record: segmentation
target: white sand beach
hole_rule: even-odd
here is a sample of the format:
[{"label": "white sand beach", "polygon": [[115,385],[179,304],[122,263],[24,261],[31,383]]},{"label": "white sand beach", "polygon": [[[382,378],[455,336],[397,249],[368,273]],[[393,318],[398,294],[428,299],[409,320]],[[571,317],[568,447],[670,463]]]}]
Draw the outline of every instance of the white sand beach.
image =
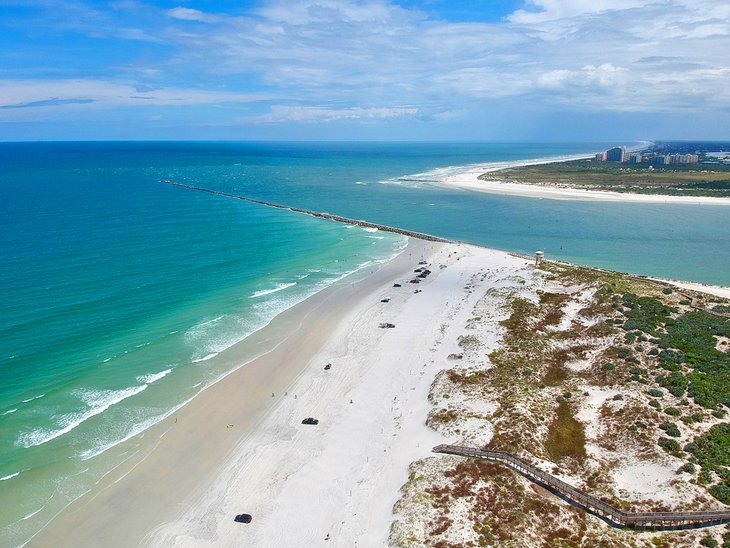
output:
[{"label": "white sand beach", "polygon": [[[187,404],[173,416],[129,442],[131,456],[92,491],[74,503],[31,540],[29,546],[222,546],[291,547],[308,546],[387,547],[394,518],[393,509],[409,476],[409,466],[432,456],[431,447],[451,440],[425,425],[434,407],[428,396],[440,371],[454,366],[453,356],[463,354],[463,366],[488,367],[486,351],[499,345],[507,295],[534,295],[546,282],[529,260],[502,252],[468,245],[435,243],[413,239],[397,258],[355,279],[346,279],[285,312],[243,345],[254,358]],[[465,328],[479,320],[482,352],[465,352],[459,343]],[[485,444],[492,435],[479,419],[476,430],[462,425],[475,445]],[[417,285],[408,282],[423,257],[433,273]],[[589,433],[599,428],[599,416],[587,406],[580,415]],[[468,407],[481,417],[494,402],[469,400]],[[252,524],[237,524],[232,518],[241,512],[253,515]],[[669,482],[674,472],[661,467],[662,481]],[[306,416],[320,420],[318,425],[300,424]],[[625,487],[635,484],[629,469]],[[395,323],[395,328],[379,328],[382,322]],[[612,394],[595,393],[601,402]],[[650,494],[657,486],[647,484],[645,491]]]},{"label": "white sand beach", "polygon": [[560,200],[597,201],[609,201],[651,203],[684,204],[730,205],[730,198],[683,196],[651,195],[567,188],[547,185],[543,186],[509,182],[480,180],[479,176],[485,173],[515,167],[544,164],[568,160],[542,159],[540,160],[515,162],[496,166],[485,165],[468,167],[462,172],[447,176],[435,183],[442,186],[497,194]]},{"label": "white sand beach", "polygon": [[[412,239],[404,253],[363,280],[345,280],[282,314],[252,342],[262,349],[261,355],[198,396],[175,415],[146,432],[139,452],[105,478],[97,489],[78,500],[32,540],[30,546],[291,546],[386,546],[393,509],[411,462],[427,455],[443,439],[426,425],[429,388],[437,372],[447,366],[446,356],[458,350],[455,342],[477,299],[493,284],[518,286],[530,262],[498,251],[464,245],[431,243]],[[419,285],[406,283],[424,255],[433,273]],[[234,523],[234,515],[244,512],[254,515],[251,525]],[[304,417],[315,417],[321,422],[315,426],[300,424]],[[380,322],[393,322],[395,329],[379,329]]]}]

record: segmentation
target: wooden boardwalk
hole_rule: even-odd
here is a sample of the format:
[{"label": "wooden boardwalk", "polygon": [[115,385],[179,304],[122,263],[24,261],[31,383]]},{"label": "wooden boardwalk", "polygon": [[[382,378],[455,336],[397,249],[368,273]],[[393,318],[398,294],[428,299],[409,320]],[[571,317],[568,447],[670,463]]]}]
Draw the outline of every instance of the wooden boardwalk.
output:
[{"label": "wooden boardwalk", "polygon": [[483,450],[451,445],[439,445],[433,448],[434,452],[477,458],[489,461],[502,463],[532,481],[549,489],[576,506],[601,518],[615,526],[637,529],[645,529],[654,530],[690,528],[721,524],[730,522],[730,510],[685,512],[630,512],[619,509],[600,499],[568,484],[522,459],[508,452]]}]

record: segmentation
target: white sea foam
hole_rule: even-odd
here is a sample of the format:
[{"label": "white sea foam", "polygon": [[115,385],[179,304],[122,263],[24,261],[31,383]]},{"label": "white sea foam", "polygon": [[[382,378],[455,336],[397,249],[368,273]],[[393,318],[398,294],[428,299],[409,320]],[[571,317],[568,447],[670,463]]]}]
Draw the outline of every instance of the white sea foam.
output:
[{"label": "white sea foam", "polygon": [[20,473],[21,472],[16,472],[12,474],[10,474],[1,478],[0,477],[0,481],[5,481],[13,478],[19,475]]},{"label": "white sea foam", "polygon": [[195,359],[192,360],[192,363],[197,363],[201,362],[206,361],[218,355],[219,352],[213,352],[203,357]]},{"label": "white sea foam", "polygon": [[[405,249],[408,243],[408,237],[402,237],[396,240],[390,255],[374,260],[368,260],[356,265],[353,269],[340,273],[329,272],[327,278],[311,286],[302,286],[303,292],[271,300],[262,300],[256,303],[253,309],[256,313],[257,318],[246,324],[248,328],[232,337],[224,337],[216,341],[208,341],[207,348],[215,347],[219,351],[197,359],[193,362],[205,361],[263,328],[267,325],[279,314],[316,293],[363,269],[391,260]],[[190,401],[191,398],[161,415],[150,418],[133,426],[124,437],[88,450],[81,454],[82,459],[87,460],[103,453],[115,446],[128,440],[170,416]],[[230,374],[236,369],[232,369],[207,382],[199,382],[192,386],[202,391]],[[308,272],[322,273],[322,269],[309,269]],[[148,377],[139,377],[140,383]],[[203,334],[197,331],[196,336]],[[290,287],[296,284],[286,284]]]},{"label": "white sea foam", "polygon": [[284,290],[298,284],[295,282],[289,282],[291,283],[286,283],[278,285],[274,288],[265,290],[258,291],[252,294],[249,298],[256,298],[277,292]]},{"label": "white sea foam", "polygon": [[370,239],[381,240],[385,238],[386,237],[382,236],[368,236],[366,237]]},{"label": "white sea foam", "polygon": [[17,409],[19,408],[15,408],[6,411],[1,414],[4,415],[2,416],[11,414],[19,410]]},{"label": "white sea foam", "polygon": [[374,227],[361,227],[363,231],[368,232],[378,232],[379,230],[378,228]]},{"label": "white sea foam", "polygon": [[71,431],[93,416],[99,415],[114,405],[145,390],[148,385],[144,385],[132,387],[120,390],[80,390],[76,392],[79,399],[87,405],[88,409],[81,412],[65,414],[58,417],[58,429],[53,430],[45,429],[37,429],[21,434],[15,445],[26,448],[41,445],[59,437]]},{"label": "white sea foam", "polygon": [[107,358],[103,360],[103,363],[105,363],[109,362],[112,358]]},{"label": "white sea foam", "polygon": [[27,403],[34,400],[39,399],[45,396],[45,394],[41,394],[41,395],[36,396],[28,399],[22,400],[22,403]]},{"label": "white sea foam", "polygon": [[[124,437],[98,447],[92,448],[80,454],[81,460],[88,460],[105,452],[113,447],[122,443],[143,432],[156,424],[169,417],[192,400],[193,396],[162,414],[148,419],[144,421],[134,425]],[[203,383],[197,383],[194,387],[200,386]]]},{"label": "white sea foam", "polygon": [[40,512],[46,506],[42,506],[42,507],[35,511],[29,514],[22,518],[21,519],[20,521],[24,521],[32,517]]},{"label": "white sea foam", "polygon": [[201,327],[212,324],[219,321],[225,317],[225,315],[222,315],[207,321],[203,322],[202,322],[195,327]]},{"label": "white sea foam", "polygon": [[163,371],[156,373],[138,376],[136,379],[140,382],[148,385],[153,383],[167,375],[172,372],[172,367]]}]

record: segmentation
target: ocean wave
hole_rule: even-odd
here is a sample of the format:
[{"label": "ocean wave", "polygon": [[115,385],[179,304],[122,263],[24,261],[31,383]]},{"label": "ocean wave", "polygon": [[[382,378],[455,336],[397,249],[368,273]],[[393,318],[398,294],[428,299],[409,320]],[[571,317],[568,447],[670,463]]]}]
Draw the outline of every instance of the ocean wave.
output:
[{"label": "ocean wave", "polygon": [[45,394],[41,394],[41,395],[36,396],[28,399],[22,400],[22,403],[27,403],[34,400],[39,399],[45,396]]},{"label": "ocean wave", "polygon": [[206,355],[206,356],[198,358],[192,360],[192,363],[197,363],[201,362],[206,361],[218,355],[219,352],[214,352],[212,353]]},{"label": "ocean wave", "polygon": [[4,412],[1,414],[2,416],[11,414],[19,410],[17,409],[19,408],[14,408],[9,410],[8,410]]},{"label": "ocean wave", "polygon": [[365,236],[370,239],[381,240],[385,238],[384,236]]},{"label": "ocean wave", "polygon": [[[166,412],[157,416],[148,419],[133,426],[123,437],[85,451],[79,455],[82,460],[88,460],[99,455],[120,444],[125,442],[172,415],[192,400],[194,396],[170,409]],[[201,382],[193,387],[200,386]]]},{"label": "ocean wave", "polygon": [[295,282],[281,284],[272,289],[258,291],[252,294],[249,298],[256,298],[277,292],[284,290],[298,284]]},{"label": "ocean wave", "polygon": [[221,315],[217,317],[203,322],[202,322],[195,327],[203,327],[214,323],[219,321],[225,317],[225,315]]},{"label": "ocean wave", "polygon": [[40,512],[41,511],[46,507],[44,505],[37,510],[23,517],[20,521],[24,521],[29,519]]},{"label": "ocean wave", "polygon": [[172,368],[170,368],[165,370],[158,373],[154,373],[140,376],[136,377],[137,381],[149,385],[166,376],[172,372]]},{"label": "ocean wave", "polygon": [[89,407],[86,411],[66,414],[59,417],[59,428],[54,430],[44,429],[39,429],[21,434],[15,445],[25,448],[42,445],[71,431],[92,417],[102,413],[112,406],[145,390],[148,385],[144,385],[132,387],[120,390],[83,390],[77,391],[78,398]]},{"label": "ocean wave", "polygon": [[0,481],[5,481],[13,478],[21,474],[19,473],[21,472],[16,472],[0,478]]},{"label": "ocean wave", "polygon": [[366,232],[378,232],[379,230],[378,228],[374,227],[361,227],[362,230]]}]

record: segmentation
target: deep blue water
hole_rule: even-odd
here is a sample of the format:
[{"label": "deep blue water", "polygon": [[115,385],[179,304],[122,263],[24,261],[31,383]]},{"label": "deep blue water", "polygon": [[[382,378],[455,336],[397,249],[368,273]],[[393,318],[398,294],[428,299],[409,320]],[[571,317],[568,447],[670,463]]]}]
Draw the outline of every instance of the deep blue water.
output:
[{"label": "deep blue water", "polygon": [[108,448],[147,427],[228,371],[224,350],[267,323],[272,317],[347,273],[392,256],[404,243],[403,237],[367,231],[288,212],[163,185],[161,179],[196,184],[269,201],[401,227],[501,249],[530,253],[543,248],[549,257],[647,275],[730,285],[730,208],[542,200],[442,189],[428,183],[446,167],[585,153],[606,148],[610,144],[283,143],[0,143],[0,376],[0,544],[18,544],[95,480],[85,472]]}]

